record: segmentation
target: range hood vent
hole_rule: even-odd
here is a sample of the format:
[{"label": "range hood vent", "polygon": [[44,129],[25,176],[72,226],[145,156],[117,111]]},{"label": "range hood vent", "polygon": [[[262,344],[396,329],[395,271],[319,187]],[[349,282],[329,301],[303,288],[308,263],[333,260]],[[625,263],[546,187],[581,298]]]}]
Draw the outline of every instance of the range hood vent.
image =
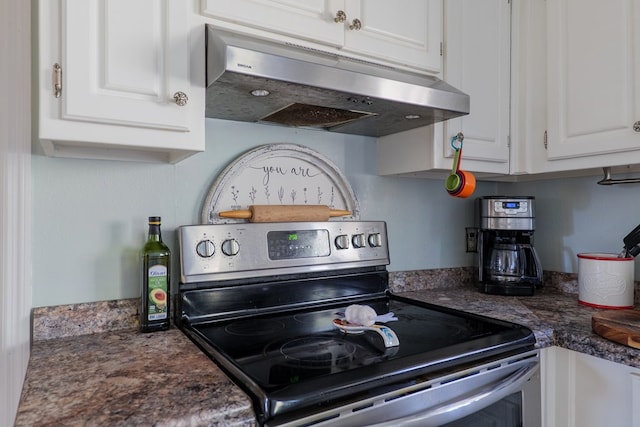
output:
[{"label": "range hood vent", "polygon": [[469,96],[435,77],[408,72],[365,62],[360,62],[329,53],[306,49],[302,47],[271,42],[219,30],[207,24],[206,29],[207,98],[205,115],[211,118],[319,129],[342,133],[378,137],[428,125],[464,115],[469,113]]}]

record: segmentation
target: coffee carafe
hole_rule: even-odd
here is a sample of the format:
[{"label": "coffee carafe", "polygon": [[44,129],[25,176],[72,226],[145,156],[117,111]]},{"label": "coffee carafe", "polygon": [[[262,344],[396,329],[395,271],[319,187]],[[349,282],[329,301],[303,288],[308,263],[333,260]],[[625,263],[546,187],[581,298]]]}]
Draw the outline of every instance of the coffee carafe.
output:
[{"label": "coffee carafe", "polygon": [[489,275],[489,279],[498,282],[519,282],[531,280],[539,281],[541,272],[539,266],[539,262],[534,247],[528,244],[517,243],[515,238],[509,238],[507,243],[501,242],[495,243],[491,249],[488,271]]},{"label": "coffee carafe", "polygon": [[537,286],[542,286],[542,270],[540,262],[533,244],[534,221],[533,210],[534,197],[519,197],[494,196],[478,199],[480,215],[480,226],[478,230],[478,250],[480,290],[485,293],[509,295],[533,295]]},{"label": "coffee carafe", "polygon": [[510,282],[521,280],[523,273],[524,265],[520,248],[514,241],[506,243],[495,243],[491,249],[488,272],[490,280]]}]

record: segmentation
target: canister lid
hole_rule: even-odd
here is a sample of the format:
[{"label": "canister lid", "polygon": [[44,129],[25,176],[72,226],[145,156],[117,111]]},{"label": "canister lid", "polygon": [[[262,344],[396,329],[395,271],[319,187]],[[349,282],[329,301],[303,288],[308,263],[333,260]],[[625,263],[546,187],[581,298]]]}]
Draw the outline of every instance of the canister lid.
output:
[{"label": "canister lid", "polygon": [[618,261],[625,261],[634,260],[634,257],[622,257],[617,254],[611,253],[577,253],[578,258],[594,260]]}]

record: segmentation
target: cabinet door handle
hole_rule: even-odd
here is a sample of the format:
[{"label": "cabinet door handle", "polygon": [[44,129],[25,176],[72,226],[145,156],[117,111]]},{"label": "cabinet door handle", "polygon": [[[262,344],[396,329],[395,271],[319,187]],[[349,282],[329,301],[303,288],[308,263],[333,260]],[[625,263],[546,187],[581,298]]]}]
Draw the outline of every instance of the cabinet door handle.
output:
[{"label": "cabinet door handle", "polygon": [[174,94],[173,98],[175,102],[178,106],[184,106],[186,105],[188,101],[188,96],[183,92],[179,91]]},{"label": "cabinet door handle", "polygon": [[62,90],[62,71],[61,67],[58,63],[54,63],[52,73],[52,82],[53,96],[56,98],[60,98]]},{"label": "cabinet door handle", "polygon": [[636,132],[640,132],[640,121],[636,121],[633,125],[633,130]]},{"label": "cabinet door handle", "polygon": [[340,10],[338,10],[334,18],[334,22],[338,23],[342,23],[346,21],[346,14],[344,11]]},{"label": "cabinet door handle", "polygon": [[362,27],[362,22],[358,19],[357,18],[353,20],[352,23],[349,27],[350,30],[354,30],[357,31],[361,29]]},{"label": "cabinet door handle", "polygon": [[602,185],[628,184],[635,184],[640,183],[640,178],[631,178],[611,179],[611,167],[603,167],[604,176],[602,180],[598,181],[597,184]]}]

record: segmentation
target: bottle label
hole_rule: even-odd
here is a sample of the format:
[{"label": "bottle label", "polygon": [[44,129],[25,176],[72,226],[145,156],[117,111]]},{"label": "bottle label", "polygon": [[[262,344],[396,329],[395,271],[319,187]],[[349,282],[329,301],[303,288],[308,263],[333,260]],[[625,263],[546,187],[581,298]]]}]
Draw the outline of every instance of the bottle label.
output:
[{"label": "bottle label", "polygon": [[148,287],[149,291],[148,300],[148,321],[166,319],[168,316],[168,310],[167,303],[169,297],[167,293],[168,288],[167,283],[167,267],[163,265],[153,265],[148,270]]}]

